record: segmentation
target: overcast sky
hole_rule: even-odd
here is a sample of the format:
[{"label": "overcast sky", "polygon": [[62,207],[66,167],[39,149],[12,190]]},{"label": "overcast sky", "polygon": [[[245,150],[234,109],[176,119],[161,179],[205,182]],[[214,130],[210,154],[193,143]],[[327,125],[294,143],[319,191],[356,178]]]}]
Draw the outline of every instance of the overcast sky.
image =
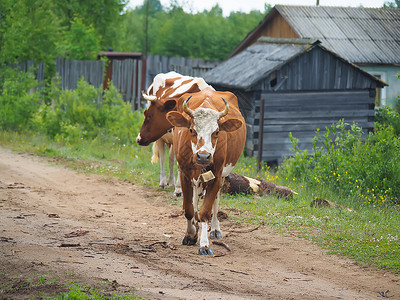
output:
[{"label": "overcast sky", "polygon": [[[273,6],[277,4],[310,6],[316,4],[316,0],[280,0],[276,1],[272,0],[268,1],[260,0],[178,0],[179,3],[184,7],[185,11],[198,12],[206,9],[208,10],[218,3],[223,10],[223,13],[226,17],[232,11],[237,11],[248,12],[252,10],[257,10],[264,11],[264,3],[270,4]],[[320,0],[320,6],[330,6],[357,7],[361,6],[366,7],[382,7],[384,3],[389,0]],[[134,7],[143,3],[143,0],[129,0],[129,4],[128,7]],[[161,4],[166,7],[169,7],[170,0],[160,0]]]}]

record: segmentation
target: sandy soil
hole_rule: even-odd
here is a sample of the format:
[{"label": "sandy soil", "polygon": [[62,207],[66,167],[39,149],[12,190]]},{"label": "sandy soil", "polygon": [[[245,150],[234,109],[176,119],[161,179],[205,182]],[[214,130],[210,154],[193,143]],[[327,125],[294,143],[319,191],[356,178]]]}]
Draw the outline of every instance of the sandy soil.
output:
[{"label": "sandy soil", "polygon": [[[390,273],[363,268],[349,260],[326,254],[318,247],[304,240],[280,235],[263,226],[256,230],[249,232],[252,227],[239,227],[231,222],[229,216],[236,212],[225,209],[228,217],[221,222],[224,242],[232,248],[231,252],[218,245],[212,245],[216,257],[204,257],[197,254],[198,246],[181,246],[186,224],[179,207],[165,201],[165,193],[150,190],[130,183],[106,179],[97,176],[81,174],[57,165],[48,160],[0,148],[0,298],[21,299],[66,290],[65,284],[77,281],[93,286],[103,283],[108,292],[133,292],[137,295],[151,299],[374,299],[388,297],[400,300],[400,278]],[[58,278],[56,282],[45,285],[28,285],[25,281],[34,275]]]}]

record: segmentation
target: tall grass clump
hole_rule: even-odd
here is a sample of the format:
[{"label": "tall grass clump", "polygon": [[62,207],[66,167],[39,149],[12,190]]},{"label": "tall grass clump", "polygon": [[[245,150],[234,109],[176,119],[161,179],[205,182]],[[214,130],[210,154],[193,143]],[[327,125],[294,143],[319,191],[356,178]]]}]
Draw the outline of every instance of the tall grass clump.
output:
[{"label": "tall grass clump", "polygon": [[341,121],[325,129],[323,134],[318,129],[313,141],[313,152],[309,154],[307,150],[302,151],[297,147],[298,140],[291,137],[294,152],[294,156],[285,160],[278,172],[280,178],[284,178],[288,181],[294,180],[301,182],[309,188],[316,190],[327,187],[332,191],[337,193],[345,199],[355,205],[400,204],[400,139],[392,126],[386,126],[376,123],[375,131],[368,134],[363,133],[361,128],[355,124],[350,125]]}]

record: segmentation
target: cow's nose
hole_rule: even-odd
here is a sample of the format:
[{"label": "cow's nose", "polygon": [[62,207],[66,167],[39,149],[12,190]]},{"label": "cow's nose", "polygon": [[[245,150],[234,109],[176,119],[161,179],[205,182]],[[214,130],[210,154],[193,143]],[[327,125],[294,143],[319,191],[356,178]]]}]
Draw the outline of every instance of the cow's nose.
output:
[{"label": "cow's nose", "polygon": [[211,156],[211,154],[207,153],[197,153],[197,162],[201,164],[205,164],[209,163]]}]

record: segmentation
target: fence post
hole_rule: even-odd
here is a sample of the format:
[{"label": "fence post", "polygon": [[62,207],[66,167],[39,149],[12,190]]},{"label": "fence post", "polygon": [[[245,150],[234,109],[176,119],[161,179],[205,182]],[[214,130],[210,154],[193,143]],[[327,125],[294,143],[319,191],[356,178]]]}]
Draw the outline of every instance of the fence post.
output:
[{"label": "fence post", "polygon": [[264,117],[264,100],[262,97],[260,100],[260,106],[259,123],[259,127],[258,146],[257,167],[257,170],[260,171],[263,157],[262,158],[263,144],[263,137]]}]

